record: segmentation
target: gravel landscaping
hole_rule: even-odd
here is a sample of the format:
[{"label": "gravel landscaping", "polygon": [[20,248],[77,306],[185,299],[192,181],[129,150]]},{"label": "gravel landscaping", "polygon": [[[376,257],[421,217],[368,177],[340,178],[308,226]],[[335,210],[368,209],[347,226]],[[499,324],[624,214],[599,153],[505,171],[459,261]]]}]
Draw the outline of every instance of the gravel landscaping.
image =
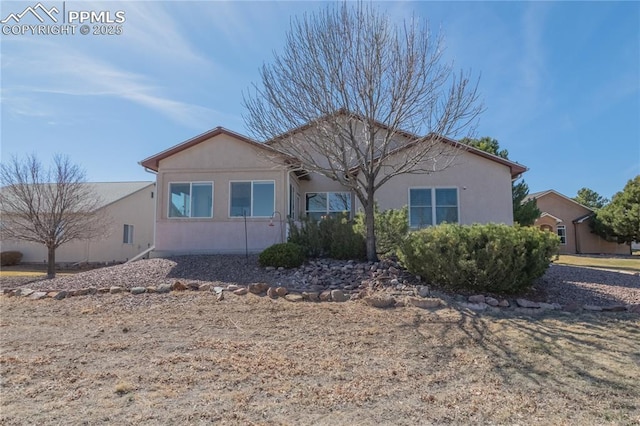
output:
[{"label": "gravel landscaping", "polygon": [[[253,283],[263,283],[269,286],[285,286],[291,291],[320,291],[338,289],[351,293],[374,289],[398,290],[408,292],[422,284],[418,278],[402,270],[396,263],[389,261],[370,263],[324,260],[311,261],[299,268],[287,270],[259,267],[256,256],[236,256],[228,255],[202,256],[183,256],[164,259],[150,259],[63,276],[50,280],[25,277],[1,277],[0,288],[5,289],[27,287],[34,290],[76,290],[86,288],[105,288],[116,286],[129,290],[134,287],[156,287],[162,284],[172,284],[179,281],[194,289],[205,283],[224,286],[230,284],[247,285]],[[629,305],[640,304],[640,276],[636,273],[619,272],[558,265],[551,265],[544,277],[537,282],[532,293],[524,296],[532,300],[569,306],[596,305]],[[465,299],[467,295],[456,295],[430,285],[430,290],[439,297]]]}]

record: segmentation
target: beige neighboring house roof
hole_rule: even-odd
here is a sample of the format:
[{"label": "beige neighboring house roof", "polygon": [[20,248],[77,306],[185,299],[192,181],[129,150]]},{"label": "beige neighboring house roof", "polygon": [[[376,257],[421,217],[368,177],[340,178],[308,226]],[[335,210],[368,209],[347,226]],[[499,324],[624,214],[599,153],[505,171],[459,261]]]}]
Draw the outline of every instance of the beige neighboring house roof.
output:
[{"label": "beige neighboring house roof", "polygon": [[[99,202],[97,209],[103,208],[150,186],[156,185],[154,181],[132,181],[130,182],[88,182],[83,184],[91,188],[93,192],[97,195]],[[45,184],[49,186],[54,184]],[[0,189],[0,191],[5,188],[4,187]]]},{"label": "beige neighboring house roof", "polygon": [[100,207],[101,208],[114,203],[137,192],[155,184],[153,181],[134,181],[130,182],[89,182],[85,184],[90,186],[100,198],[101,202]]}]

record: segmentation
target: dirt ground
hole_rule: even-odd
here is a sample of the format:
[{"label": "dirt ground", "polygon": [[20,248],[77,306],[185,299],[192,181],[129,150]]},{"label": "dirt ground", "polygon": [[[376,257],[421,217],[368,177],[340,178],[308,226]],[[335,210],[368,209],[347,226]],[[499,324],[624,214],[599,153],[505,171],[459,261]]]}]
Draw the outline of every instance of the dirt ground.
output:
[{"label": "dirt ground", "polygon": [[410,307],[380,310],[358,302],[334,303],[295,303],[263,297],[226,295],[225,300],[217,303],[213,293],[188,292],[134,296],[126,294],[75,297],[59,301],[0,297],[0,423],[4,425],[41,424],[211,424],[393,424],[552,424],[557,425],[640,424],[640,323],[638,315],[623,313],[575,314],[549,313],[537,318],[518,317],[508,313],[492,316],[445,308],[432,311]]}]

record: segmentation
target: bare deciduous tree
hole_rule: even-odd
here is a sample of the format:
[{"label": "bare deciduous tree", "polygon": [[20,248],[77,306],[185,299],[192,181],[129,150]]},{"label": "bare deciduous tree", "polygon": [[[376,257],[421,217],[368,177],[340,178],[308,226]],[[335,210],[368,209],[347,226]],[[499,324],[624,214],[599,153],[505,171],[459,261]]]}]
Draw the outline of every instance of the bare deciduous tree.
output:
[{"label": "bare deciduous tree", "polygon": [[443,48],[441,35],[433,37],[427,24],[414,19],[401,26],[394,25],[369,3],[344,4],[293,21],[282,54],[276,54],[272,64],[263,66],[261,70],[262,86],[255,85],[243,100],[247,109],[245,120],[254,137],[267,140],[276,151],[299,160],[301,169],[323,175],[340,183],[354,192],[364,208],[367,237],[367,258],[376,259],[374,221],[374,195],[379,188],[396,175],[411,173],[434,173],[449,167],[457,150],[451,139],[471,130],[483,107],[478,103],[477,85],[470,82],[468,73],[455,73],[451,64],[442,63]]},{"label": "bare deciduous tree", "polygon": [[71,163],[68,157],[58,155],[54,157],[52,167],[46,169],[35,155],[28,155],[22,162],[17,156],[0,166],[0,181],[2,185],[0,193],[0,209],[2,216],[0,231],[3,240],[19,240],[43,244],[47,247],[48,255],[47,276],[52,279],[55,275],[55,251],[61,245],[74,240],[85,240],[99,237],[105,234],[108,228],[109,221],[101,207],[101,201],[90,185],[85,182],[85,173],[80,167]]}]

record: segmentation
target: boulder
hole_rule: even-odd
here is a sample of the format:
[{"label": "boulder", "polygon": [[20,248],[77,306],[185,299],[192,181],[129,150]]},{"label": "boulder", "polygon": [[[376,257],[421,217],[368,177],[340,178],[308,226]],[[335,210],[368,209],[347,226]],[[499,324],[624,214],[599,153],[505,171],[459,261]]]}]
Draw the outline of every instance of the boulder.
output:
[{"label": "boulder", "polygon": [[224,288],[220,286],[216,286],[211,289],[211,285],[209,288],[215,293],[218,294],[222,293],[224,290]]},{"label": "boulder", "polygon": [[240,296],[245,295],[248,293],[248,289],[244,287],[241,287],[234,290],[233,289],[233,294]]},{"label": "boulder", "polygon": [[149,293],[156,293],[157,291],[156,287],[154,286],[150,286],[146,287],[146,292]]},{"label": "boulder", "polygon": [[259,295],[265,292],[269,287],[267,284],[263,283],[256,283],[252,284],[249,284],[248,289],[248,291],[254,294]]},{"label": "boulder", "polygon": [[614,312],[620,312],[628,310],[626,309],[628,308],[624,305],[617,304],[613,305],[603,306],[602,309],[603,311]]},{"label": "boulder", "polygon": [[62,291],[58,291],[56,295],[52,297],[56,300],[61,300],[67,297],[68,296],[68,292],[63,290]]},{"label": "boulder", "polygon": [[306,300],[313,302],[317,302],[320,301],[319,294],[319,292],[312,291],[310,292],[303,292],[302,295],[303,299]]},{"label": "boulder", "polygon": [[331,290],[324,290],[326,291],[322,291],[319,296],[320,301],[327,302],[327,301],[331,301]]},{"label": "boulder", "polygon": [[416,290],[417,295],[424,298],[428,297],[430,295],[429,288],[428,286],[420,285],[422,286],[418,286]]},{"label": "boulder", "polygon": [[198,291],[209,291],[212,289],[212,285],[209,283],[205,283],[200,285],[199,284]]},{"label": "boulder", "polygon": [[176,281],[172,284],[171,289],[171,290],[176,291],[182,291],[187,290],[188,287],[186,285],[179,281]]},{"label": "boulder", "polygon": [[145,287],[137,286],[132,288],[131,287],[130,293],[136,295],[141,294],[146,292],[146,288]]},{"label": "boulder", "polygon": [[284,299],[291,302],[298,302],[303,301],[303,297],[301,294],[295,293],[289,293],[284,296]]},{"label": "boulder", "polygon": [[18,290],[20,295],[24,297],[28,297],[29,296],[35,292],[35,290],[27,288],[23,288],[23,289]]},{"label": "boulder", "polygon": [[172,289],[172,285],[168,284],[160,284],[157,288],[157,293],[169,293]]},{"label": "boulder", "polygon": [[516,299],[516,302],[519,307],[526,308],[540,308],[540,304],[536,302],[530,301],[526,299],[518,298],[520,299]]},{"label": "boulder", "polygon": [[484,302],[490,306],[495,307],[499,306],[500,302],[496,299],[492,297],[485,297],[485,298]]},{"label": "boulder", "polygon": [[35,291],[29,295],[28,298],[34,300],[39,300],[43,299],[47,297],[47,292],[41,291]]},{"label": "boulder", "polygon": [[287,296],[288,291],[286,287],[280,286],[275,289],[276,293],[279,297],[284,297],[286,294]]},{"label": "boulder", "polygon": [[436,308],[441,306],[441,300],[436,298],[428,298],[409,297],[407,300],[407,304],[420,308],[425,309],[431,309]]},{"label": "boulder", "polygon": [[276,292],[276,288],[272,287],[269,287],[267,291],[267,296],[273,299],[277,298],[278,296]]},{"label": "boulder", "polygon": [[349,298],[343,291],[339,289],[334,289],[336,290],[331,290],[331,300],[335,302],[345,302],[350,299]]},{"label": "boulder", "polygon": [[471,310],[481,312],[479,311],[484,311],[490,306],[484,302],[476,303],[471,303],[461,302],[459,305],[463,308],[469,309]]},{"label": "boulder", "polygon": [[123,292],[123,288],[119,286],[111,286],[109,289],[109,293],[112,294],[116,294],[121,293]]},{"label": "boulder", "polygon": [[384,294],[377,295],[367,296],[362,299],[364,303],[370,306],[377,308],[387,308],[395,305],[396,301],[392,296]]},{"label": "boulder", "polygon": [[587,304],[583,306],[584,309],[590,311],[602,311],[602,307],[600,306]]},{"label": "boulder", "polygon": [[485,296],[480,294],[481,295],[473,295],[468,297],[468,301],[472,303],[485,303]]},{"label": "boulder", "polygon": [[506,308],[510,307],[510,304],[508,300],[507,299],[502,299],[497,306]]}]

